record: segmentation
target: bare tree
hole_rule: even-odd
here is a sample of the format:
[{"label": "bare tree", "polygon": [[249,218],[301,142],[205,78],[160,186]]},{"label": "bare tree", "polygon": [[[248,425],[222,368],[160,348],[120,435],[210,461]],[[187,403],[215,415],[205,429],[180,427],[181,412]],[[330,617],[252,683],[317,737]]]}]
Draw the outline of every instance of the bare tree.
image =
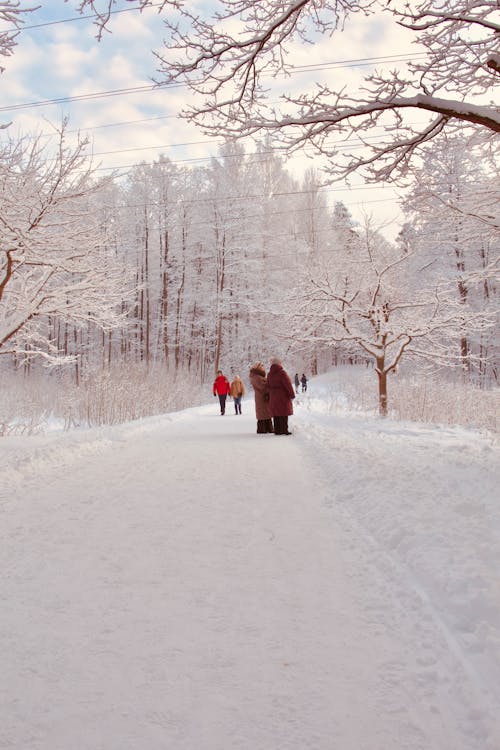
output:
[{"label": "bare tree", "polygon": [[[7,57],[11,55],[16,45],[16,39],[24,21],[24,15],[35,10],[36,6],[27,7],[23,8],[17,0],[0,0],[0,22],[7,27],[0,31],[0,56]],[[0,73],[5,68],[0,66]]]},{"label": "bare tree", "polygon": [[467,320],[459,302],[454,301],[448,285],[444,283],[439,287],[420,288],[415,282],[418,260],[403,249],[392,247],[372,228],[368,219],[363,234],[355,245],[352,241],[349,247],[341,247],[311,266],[295,297],[297,324],[290,337],[298,342],[314,340],[318,347],[343,345],[372,360],[378,381],[379,413],[384,417],[388,410],[388,375],[395,371],[406,353],[450,363],[453,358],[454,348],[453,337],[464,324],[482,326],[489,325],[483,316],[471,313]]},{"label": "bare tree", "polygon": [[108,181],[97,180],[87,158],[85,141],[80,141],[72,148],[65,143],[65,122],[58,134],[58,146],[54,154],[39,138],[26,137],[6,142],[0,155],[0,352],[37,353],[54,362],[60,354],[43,320],[58,318],[73,326],[86,327],[91,323],[106,329],[117,324],[119,317],[117,312],[125,283],[123,265],[116,262],[102,242],[96,200]]},{"label": "bare tree", "polygon": [[[454,123],[465,123],[493,134],[500,132],[500,109],[487,100],[500,75],[500,57],[497,53],[499,29],[497,0],[457,0],[450,6],[449,0],[430,0],[381,4],[375,0],[217,0],[213,18],[196,15],[169,2],[170,12],[165,23],[169,35],[168,48],[158,56],[161,82],[183,81],[196,95],[194,104],[182,115],[200,124],[206,132],[232,137],[270,133],[292,150],[309,144],[328,159],[332,176],[344,177],[361,168],[371,180],[387,180],[404,173],[415,150]],[[359,91],[345,91],[343,84],[318,84],[293,97],[285,93],[281,82],[281,106],[272,106],[266,97],[273,78],[285,77],[294,71],[291,50],[295,41],[312,42],[315,34],[340,34],[352,15],[391,14],[393,22],[413,32],[423,55],[408,63],[406,70],[369,73]],[[330,140],[333,133],[358,144],[352,153],[340,152]],[[416,110],[430,114],[418,125],[409,122],[406,114]],[[370,142],[370,135],[381,128],[386,132],[381,141]]]},{"label": "bare tree", "polygon": [[[195,103],[182,115],[200,124],[206,132],[232,137],[270,133],[291,150],[309,144],[328,159],[331,176],[344,177],[361,168],[371,180],[388,180],[404,173],[416,149],[455,123],[465,123],[493,134],[500,132],[500,108],[488,99],[500,79],[498,0],[456,0],[451,7],[449,0],[414,0],[384,3],[377,0],[216,0],[204,11],[192,11],[180,0],[139,0],[141,9],[152,5],[160,13],[166,10],[167,49],[157,54],[161,84],[181,80],[196,94]],[[359,91],[346,91],[343,84],[318,84],[295,96],[287,95],[281,83],[281,105],[273,108],[266,97],[270,79],[286,78],[294,69],[291,50],[295,42],[312,43],[316,34],[329,35],[341,33],[354,14],[378,16],[389,13],[394,23],[413,32],[423,56],[390,73],[370,72]],[[15,0],[1,0],[0,19],[13,28],[0,34],[0,54],[11,55],[23,15],[35,8],[21,9]],[[93,11],[99,39],[110,23],[114,0],[81,0],[75,4],[79,12]],[[329,138],[333,133],[356,143],[354,152],[339,151]],[[419,125],[408,122],[407,114],[416,110],[428,114]],[[370,141],[370,135],[381,128],[386,132],[382,140]]]}]

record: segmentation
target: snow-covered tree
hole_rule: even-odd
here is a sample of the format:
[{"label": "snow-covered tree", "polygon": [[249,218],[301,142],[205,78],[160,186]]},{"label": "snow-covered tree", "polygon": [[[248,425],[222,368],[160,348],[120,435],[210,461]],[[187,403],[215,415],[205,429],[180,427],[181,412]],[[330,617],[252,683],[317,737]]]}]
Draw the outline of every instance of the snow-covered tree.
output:
[{"label": "snow-covered tree", "polygon": [[[195,102],[183,115],[201,124],[206,132],[233,137],[271,133],[293,149],[309,144],[329,160],[331,175],[344,176],[360,168],[372,179],[386,180],[404,171],[416,149],[454,123],[465,123],[493,134],[500,132],[500,109],[488,100],[499,79],[498,35],[500,31],[497,0],[457,0],[451,6],[448,0],[411,0],[407,2],[378,3],[372,0],[220,0],[195,13],[180,3],[163,3],[170,8],[165,24],[170,36],[167,49],[158,56],[163,81],[184,81],[195,94]],[[355,13],[370,15],[390,14],[394,23],[411,31],[421,53],[404,68],[387,73],[372,71],[358,90],[350,91],[343,81],[311,85],[298,95],[286,94],[285,84],[275,80],[293,72],[293,45],[297,42],[313,43],[315,36],[339,34]],[[339,134],[365,147],[347,154],[332,144],[331,134]],[[267,94],[281,86],[281,105],[271,105]],[[374,142],[369,135],[382,129],[386,135]],[[426,113],[430,116],[416,119],[414,112]]]},{"label": "snow-covered tree", "polygon": [[103,244],[98,215],[98,198],[108,182],[97,179],[86,153],[86,142],[79,140],[73,147],[66,144],[65,123],[58,134],[57,147],[53,149],[39,138],[27,136],[5,142],[0,152],[0,351],[21,354],[39,353],[49,361],[56,361],[62,353],[57,345],[53,331],[55,319],[77,328],[88,327],[90,323],[105,329],[116,325],[119,318],[119,304],[123,296],[124,274],[123,268]]},{"label": "snow-covered tree", "polygon": [[453,299],[448,285],[421,287],[414,282],[420,265],[418,259],[399,247],[394,247],[372,228],[368,219],[362,233],[358,234],[357,242],[351,241],[348,247],[339,246],[312,264],[295,295],[296,313],[292,318],[296,322],[290,337],[299,342],[313,340],[318,347],[343,346],[362,354],[373,362],[378,381],[379,409],[382,416],[388,413],[388,375],[396,369],[406,353],[433,358],[450,356],[453,338],[467,321],[459,301]]},{"label": "snow-covered tree", "polygon": [[[0,32],[0,56],[7,57],[11,55],[16,45],[16,38],[24,22],[24,15],[33,11],[38,6],[25,7],[23,8],[17,0],[1,0],[0,5],[0,22],[4,28]],[[0,72],[4,69],[0,65]]]},{"label": "snow-covered tree", "polygon": [[[412,171],[412,187],[403,204],[413,220],[411,236],[406,229],[406,238],[410,249],[417,251],[421,268],[420,279],[425,276],[427,284],[441,284],[448,280],[468,320],[473,315],[490,317],[492,321],[499,308],[498,298],[500,221],[499,206],[499,171],[495,158],[482,143],[463,137],[444,137],[441,143],[423,150],[421,165],[414,165]],[[499,348],[494,327],[483,326],[475,332],[464,326],[457,341],[457,349],[464,372],[484,382],[486,377],[496,372],[495,357]]]},{"label": "snow-covered tree", "polygon": [[[140,0],[140,7],[152,6],[166,13],[167,48],[156,53],[161,82],[184,81],[195,94],[195,102],[183,115],[201,124],[205,131],[231,137],[270,133],[293,149],[309,144],[328,159],[331,175],[345,176],[361,168],[370,179],[385,180],[404,172],[416,149],[455,123],[465,123],[493,134],[500,132],[500,108],[491,101],[491,95],[500,78],[498,0],[456,0],[452,5],[446,0],[398,0],[385,3],[375,0],[215,0],[194,10],[180,0]],[[399,69],[386,73],[375,70],[369,73],[357,91],[346,90],[343,80],[310,85],[301,94],[288,94],[282,81],[293,71],[293,48],[295,43],[313,43],[318,35],[332,36],[341,32],[356,14],[382,19],[381,14],[413,34],[420,55]],[[33,9],[19,9],[17,2],[6,0],[0,3],[0,18],[14,29],[0,36],[0,54],[11,54],[23,14]],[[103,4],[82,0],[75,5],[80,12],[93,11],[99,31],[98,38],[109,23],[115,0],[104,0]],[[331,144],[331,134],[340,134],[365,148],[350,153]],[[267,97],[271,77],[281,89],[281,106],[271,106]],[[375,142],[369,137],[382,129],[386,135]],[[414,124],[415,111],[429,115]]]}]

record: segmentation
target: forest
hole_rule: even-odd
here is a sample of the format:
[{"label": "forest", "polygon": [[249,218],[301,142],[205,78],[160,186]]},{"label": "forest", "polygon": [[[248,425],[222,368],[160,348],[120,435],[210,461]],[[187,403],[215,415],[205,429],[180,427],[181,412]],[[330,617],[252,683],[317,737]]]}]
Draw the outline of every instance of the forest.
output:
[{"label": "forest", "polygon": [[[133,378],[128,400],[134,403],[150,377],[157,391],[159,381],[185,405],[186,395],[198,393],[219,367],[246,375],[251,362],[277,354],[312,375],[336,365],[362,365],[373,371],[369,387],[377,394],[380,414],[390,411],[389,375],[400,372],[469,385],[475,393],[497,386],[498,239],[497,188],[494,152],[464,130],[428,148],[413,173],[402,204],[406,220],[395,243],[387,241],[372,215],[361,226],[312,169],[299,181],[288,172],[284,160],[265,144],[249,155],[239,143],[227,142],[207,167],[181,167],[162,157],[150,164],[139,164],[123,179],[99,178],[86,161],[86,142],[68,146],[62,124],[55,157],[39,139],[29,137],[4,147],[0,166],[4,247],[0,287],[1,372],[6,384],[21,377],[29,390],[29,382],[57,382],[60,390],[93,386],[93,400],[105,381],[109,393]],[[102,420],[118,418],[101,405]],[[149,405],[145,397],[143,409],[162,409],[164,404]],[[136,415],[129,404],[123,416]]]},{"label": "forest", "polygon": [[[180,407],[202,400],[217,368],[245,376],[252,362],[280,355],[289,367],[315,375],[333,367],[349,366],[359,382],[355,405],[369,392],[368,409],[383,415],[492,425],[498,391],[498,296],[499,178],[495,135],[500,129],[498,110],[488,99],[499,72],[493,2],[462,0],[455,15],[428,1],[386,9],[396,23],[414,33],[424,51],[399,72],[366,74],[363,100],[324,85],[295,96],[283,95],[281,110],[268,111],[262,81],[269,72],[286,75],[294,65],[287,58],[289,44],[340,32],[351,15],[376,13],[376,4],[338,0],[280,2],[280,16],[272,2],[218,0],[215,25],[192,13],[183,3],[166,1],[166,50],[156,53],[163,84],[182,81],[193,92],[193,107],[179,114],[223,139],[218,153],[203,165],[175,163],[166,155],[105,178],[92,158],[90,141],[72,131],[65,117],[49,139],[37,133],[13,134],[6,123],[0,143],[0,377],[2,381],[1,432],[32,430],[50,412],[64,414],[65,424],[116,422]],[[378,185],[390,180],[401,188],[402,224],[397,238],[388,240],[375,213],[355,220],[344,203],[336,199],[335,181],[355,173]],[[8,57],[15,49],[21,15],[32,11],[7,1],[0,4],[0,18],[15,29],[0,36],[0,53]],[[299,177],[288,168],[285,154],[307,147],[322,155],[324,170],[306,169]],[[95,14],[100,36],[111,22],[112,2]],[[349,152],[328,139],[333,132],[359,145]],[[425,113],[434,120],[407,120],[406,111]],[[83,0],[79,12],[95,5]]]}]

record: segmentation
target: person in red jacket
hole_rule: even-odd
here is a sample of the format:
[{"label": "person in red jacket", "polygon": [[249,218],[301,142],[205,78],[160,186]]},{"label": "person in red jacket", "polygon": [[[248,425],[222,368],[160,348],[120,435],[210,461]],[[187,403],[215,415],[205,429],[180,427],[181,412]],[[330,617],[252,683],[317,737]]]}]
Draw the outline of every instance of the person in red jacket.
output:
[{"label": "person in red jacket", "polygon": [[226,399],[230,392],[230,385],[228,380],[223,374],[221,370],[218,370],[216,378],[213,385],[213,395],[219,397],[220,409],[221,416],[225,414],[225,409]]},{"label": "person in red jacket", "polygon": [[269,408],[273,419],[275,435],[290,435],[288,428],[288,416],[293,415],[293,404],[292,402],[295,397],[295,392],[290,378],[284,369],[281,362],[278,358],[271,359],[271,366],[267,378],[267,383],[269,391]]}]

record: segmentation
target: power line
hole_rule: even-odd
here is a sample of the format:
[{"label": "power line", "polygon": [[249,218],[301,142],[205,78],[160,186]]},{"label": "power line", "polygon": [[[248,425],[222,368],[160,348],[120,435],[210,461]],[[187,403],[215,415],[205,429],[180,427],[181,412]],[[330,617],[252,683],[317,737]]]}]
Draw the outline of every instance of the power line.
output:
[{"label": "power line", "polygon": [[[96,19],[100,18],[99,14],[91,14],[87,15],[82,15],[71,17],[71,18],[49,21],[22,27],[20,31],[33,30],[50,26],[82,21],[83,20]],[[106,13],[107,16],[115,15],[137,10],[142,12],[143,8],[139,6],[137,7],[131,7],[119,10],[112,10]],[[155,7],[161,7],[164,3],[151,3],[148,7],[154,8]]]},{"label": "power line", "polygon": [[173,83],[155,84],[112,90],[108,90],[86,94],[51,99],[0,107],[0,112],[9,112],[32,108],[37,108],[49,105],[78,102],[140,93],[160,91],[166,88],[174,88],[184,86],[185,84],[174,82]]},{"label": "power line", "polygon": [[[187,83],[174,81],[160,84],[156,84],[112,90],[107,90],[81,95],[62,97],[57,98],[17,104],[8,106],[0,107],[0,111],[5,112],[22,110],[23,109],[36,108],[49,105],[95,100],[117,96],[125,96],[139,93],[163,91],[164,89],[182,87],[188,87]],[[356,63],[349,61],[342,61],[337,63],[323,64],[318,67],[311,67],[306,71],[304,66],[301,68],[293,68],[293,73],[302,72],[313,72],[321,70],[335,70],[333,69],[371,65],[376,60],[383,62],[390,61],[386,58],[365,58],[369,62],[360,63]],[[401,60],[405,61],[411,56],[394,56]],[[422,53],[415,53],[414,58]]]},{"label": "power line", "polygon": [[[178,119],[178,114],[172,115],[163,115],[140,118],[133,120],[104,123],[100,125],[90,125],[86,127],[72,129],[64,131],[68,134],[72,134],[86,132],[92,132],[96,130],[140,124],[161,120],[172,119]],[[184,144],[170,144],[169,148],[179,145],[196,145],[204,143],[217,143],[221,144],[225,141],[222,139],[215,139],[195,141]],[[57,133],[51,132],[41,132],[39,136],[49,138],[56,137]],[[407,126],[415,125],[415,122],[408,122]],[[380,130],[384,130],[382,126],[378,126]],[[32,136],[33,139],[38,136]],[[153,145],[151,148],[155,148]]]},{"label": "power line", "polygon": [[[213,144],[224,145],[224,140],[199,140],[190,142],[144,146],[138,146],[108,151],[96,152],[92,154],[92,157],[106,156],[137,151],[167,149],[197,145]],[[275,154],[280,149],[277,148],[269,150],[265,150],[257,152],[246,152],[235,154],[223,154],[195,157],[185,159],[171,160],[174,163],[179,163],[195,161],[207,161],[213,158],[228,159],[239,159],[243,157],[254,156],[259,157],[265,155]],[[339,146],[348,149],[364,148],[367,144],[347,139],[324,145],[333,149]],[[365,137],[365,141],[376,142],[380,141],[383,135],[373,135],[375,136]],[[314,152],[313,147],[304,147],[300,153],[307,153]],[[251,163],[260,162],[259,158],[245,162],[248,164]]]},{"label": "power line", "polygon": [[[8,112],[57,104],[96,100],[109,97],[124,96],[140,93],[162,91],[167,88],[187,87],[186,83],[174,81],[161,84],[153,84],[91,93],[23,103],[0,107],[0,112]],[[310,72],[357,66],[370,65],[377,61],[382,62],[392,62],[416,58],[426,53],[414,53],[410,55],[392,55],[388,56],[336,61],[306,66],[291,66],[292,73]],[[113,11],[117,13],[126,11]]]},{"label": "power line", "polygon": [[[171,159],[167,157],[172,164],[210,161],[212,159],[239,159],[243,157],[258,157],[248,160],[246,164],[259,163],[261,156],[280,153],[285,160],[293,158],[295,154],[287,155],[285,148],[276,147],[272,149],[234,154],[219,154],[181,159]],[[141,151],[168,149],[200,145],[224,145],[225,141],[221,139],[209,139],[184,142],[167,143],[158,145],[136,146],[125,148],[89,153],[89,158]],[[352,139],[346,139],[326,144],[333,149],[340,147],[351,150],[365,147],[367,141],[377,143],[385,136],[381,133],[371,136],[365,136],[365,144]],[[34,135],[27,138],[35,141],[37,137],[52,138],[57,137],[57,133],[43,133],[38,136]],[[103,170],[110,170],[140,166],[136,165],[123,165],[97,168]],[[304,146],[300,153],[315,153],[312,146]],[[149,121],[150,117],[135,121],[125,122],[125,125],[141,122]],[[70,134],[83,132],[79,129],[64,131]],[[83,128],[84,132],[94,128]],[[155,166],[159,162],[152,162],[151,166]],[[111,127],[111,124],[97,127]]]},{"label": "power line", "polygon": [[[220,204],[221,202],[233,204],[238,201],[250,201],[256,199],[270,198],[262,192],[261,194],[251,194],[244,196],[225,196],[222,198],[215,198],[211,197],[203,198],[188,198],[177,201],[175,203],[186,205],[202,203],[210,203],[214,202]],[[272,215],[302,212],[311,212],[317,210],[324,211],[324,206],[308,207],[302,209],[295,209],[288,211],[274,211]],[[273,194],[272,198],[307,195],[312,191],[302,190],[283,192]],[[121,208],[131,209],[134,208],[144,208],[145,203],[125,203]],[[328,192],[348,192],[348,190],[343,188],[330,188],[321,190],[321,195]],[[148,208],[153,207],[158,207],[164,205],[161,201],[155,201],[146,203]],[[360,186],[357,190],[377,189],[383,190],[386,188],[372,188],[368,186]],[[383,201],[387,199],[371,199],[363,202],[371,203]],[[257,216],[252,218],[258,218]]]},{"label": "power line", "polygon": [[[313,72],[324,69],[328,70],[337,67],[364,65],[368,65],[374,62],[395,62],[424,57],[427,53],[423,52],[417,53],[404,53],[372,57],[356,58],[349,60],[333,61],[297,66],[291,65],[289,68],[295,72]],[[21,31],[31,30],[84,20],[96,19],[100,18],[99,14],[91,14],[76,16],[65,19],[54,20],[22,27]],[[106,15],[116,15],[133,11],[143,12],[145,8],[141,6],[137,6],[118,10],[108,11]],[[164,3],[152,3],[145,7],[149,8],[162,7]]]},{"label": "power line", "polygon": [[[183,198],[174,202],[177,204],[188,205],[207,203],[220,203],[233,204],[238,201],[249,201],[257,199],[284,198],[311,194],[311,190],[292,190],[273,193],[272,196],[262,193],[255,193],[244,195],[226,195],[222,197],[215,197]],[[120,206],[108,206],[108,208],[122,208],[126,209],[137,208],[144,208],[145,203],[126,203]],[[319,194],[341,192],[349,192],[348,188],[337,187],[333,188],[322,188]],[[164,205],[160,200],[147,203],[147,207],[158,207]],[[361,186],[353,190],[363,190],[376,189],[380,190],[389,189],[382,187],[372,188],[369,186]],[[371,199],[362,203],[373,203],[384,202],[388,199]],[[346,205],[362,205],[361,202],[352,201]],[[275,212],[276,213],[296,213],[295,208],[294,210]],[[308,207],[300,210],[308,211],[315,210],[314,208]],[[323,210],[323,206],[319,206],[317,210]]]}]

